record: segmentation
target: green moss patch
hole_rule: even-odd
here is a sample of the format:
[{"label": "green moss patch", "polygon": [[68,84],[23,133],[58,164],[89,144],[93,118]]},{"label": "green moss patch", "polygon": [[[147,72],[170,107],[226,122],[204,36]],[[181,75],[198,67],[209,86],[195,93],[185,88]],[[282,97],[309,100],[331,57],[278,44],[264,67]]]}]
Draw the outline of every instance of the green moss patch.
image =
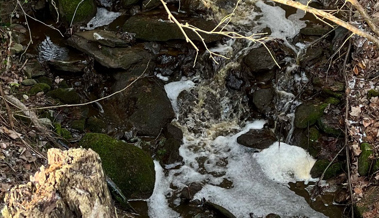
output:
[{"label": "green moss patch", "polygon": [[48,96],[58,99],[62,102],[67,104],[80,103],[80,98],[79,96],[74,89],[68,89],[58,88],[47,93]]},{"label": "green moss patch", "polygon": [[114,139],[106,134],[92,133],[87,133],[79,143],[83,147],[92,149],[98,153],[102,160],[102,165],[105,172],[120,189],[127,198],[148,198],[153,192],[155,181],[155,175],[153,159],[140,149],[132,145]]},{"label": "green moss patch", "polygon": [[[75,22],[85,22],[90,20],[96,14],[97,8],[94,0],[86,0],[82,2],[78,7],[78,4],[82,1],[80,0],[58,0],[58,8],[60,15],[65,22],[70,23],[75,13],[74,23]],[[77,9],[76,13],[75,14],[76,7]]]},{"label": "green moss patch", "polygon": [[373,155],[373,151],[371,145],[368,143],[362,143],[360,147],[362,152],[361,153],[358,159],[358,171],[361,176],[365,176],[368,175],[370,168],[374,160],[371,158]]},{"label": "green moss patch", "polygon": [[35,84],[29,91],[29,94],[32,95],[34,95],[40,92],[44,92],[44,93],[48,92],[51,88],[48,84],[44,83],[39,83]]}]

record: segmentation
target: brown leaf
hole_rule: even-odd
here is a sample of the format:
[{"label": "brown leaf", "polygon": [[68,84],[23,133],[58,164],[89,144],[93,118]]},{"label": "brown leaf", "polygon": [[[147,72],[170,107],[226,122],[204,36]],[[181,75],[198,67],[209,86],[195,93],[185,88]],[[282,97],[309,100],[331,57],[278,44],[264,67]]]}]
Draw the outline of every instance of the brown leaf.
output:
[{"label": "brown leaf", "polygon": [[357,66],[354,66],[353,71],[355,75],[358,75],[359,74],[359,70],[358,70]]},{"label": "brown leaf", "polygon": [[374,121],[368,118],[364,118],[362,122],[364,127],[366,127],[372,124]]},{"label": "brown leaf", "polygon": [[361,108],[359,106],[353,107],[352,105],[350,115],[353,116],[358,117],[359,116],[361,112]]}]

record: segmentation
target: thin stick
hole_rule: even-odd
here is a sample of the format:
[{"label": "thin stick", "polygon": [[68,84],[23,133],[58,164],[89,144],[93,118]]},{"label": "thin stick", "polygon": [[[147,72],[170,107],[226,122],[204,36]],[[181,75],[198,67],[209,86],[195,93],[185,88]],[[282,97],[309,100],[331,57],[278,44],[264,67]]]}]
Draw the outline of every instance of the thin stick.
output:
[{"label": "thin stick", "polygon": [[71,20],[70,27],[72,27],[72,24],[76,15],[78,8],[84,1],[85,0],[81,0],[76,7],[76,8],[74,12],[73,16]]},{"label": "thin stick", "polygon": [[145,73],[148,67],[151,60],[149,60],[146,67],[140,76],[139,76],[125,87],[122,89],[111,94],[95,100],[83,103],[77,104],[69,104],[53,106],[42,107],[29,109],[27,110],[35,110],[50,109],[68,107],[73,107],[89,105],[106,99],[111,97],[124,91],[129,88],[142,77]]},{"label": "thin stick", "polygon": [[9,122],[11,129],[14,129],[14,123],[12,117],[13,119],[13,115],[8,103],[5,99],[4,101],[4,96],[5,96],[2,86],[2,82],[0,82],[0,93],[3,98],[7,111],[8,115]]},{"label": "thin stick", "polygon": [[12,32],[10,31],[8,31],[9,38],[9,42],[7,50],[7,60],[6,67],[6,71],[7,73],[10,68],[11,64],[10,55],[11,57],[11,52],[12,36]]},{"label": "thin stick", "polygon": [[358,11],[364,19],[374,33],[378,36],[379,36],[379,30],[378,28],[362,6],[357,0],[346,0],[346,2],[350,2]]}]

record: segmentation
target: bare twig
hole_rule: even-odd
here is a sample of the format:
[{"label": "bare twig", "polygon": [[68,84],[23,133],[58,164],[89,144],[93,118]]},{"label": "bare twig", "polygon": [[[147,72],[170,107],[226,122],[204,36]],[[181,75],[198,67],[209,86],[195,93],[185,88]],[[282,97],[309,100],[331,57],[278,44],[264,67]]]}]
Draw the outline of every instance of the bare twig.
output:
[{"label": "bare twig", "polygon": [[79,7],[84,1],[85,0],[81,0],[77,5],[72,18],[70,23],[70,27],[72,27],[73,22],[76,15],[77,11]]},{"label": "bare twig", "polygon": [[13,116],[12,112],[7,101],[4,98],[5,94],[4,96],[4,92],[2,86],[2,82],[0,82],[0,93],[4,100],[4,103],[6,107],[8,115],[8,118],[11,129],[14,129]]},{"label": "bare twig", "polygon": [[[146,67],[140,76],[139,76],[134,80],[122,89],[115,92],[111,94],[95,100],[83,103],[77,104],[69,104],[53,106],[41,107],[37,108],[27,109],[28,110],[35,110],[50,109],[68,107],[73,107],[89,105],[95,103],[109,98],[124,91],[129,88],[142,77],[145,73],[149,65],[150,61],[150,59]],[[22,109],[20,109],[23,111],[26,111]]]},{"label": "bare twig", "polygon": [[357,0],[346,0],[346,1],[351,3],[358,11],[364,19],[374,33],[378,36],[379,36],[379,30],[378,28],[362,6]]},{"label": "bare twig", "polygon": [[8,30],[9,42],[7,50],[7,59],[6,68],[6,72],[10,69],[11,65],[11,61],[10,58],[11,54],[12,38],[12,33],[13,32],[9,31]]}]

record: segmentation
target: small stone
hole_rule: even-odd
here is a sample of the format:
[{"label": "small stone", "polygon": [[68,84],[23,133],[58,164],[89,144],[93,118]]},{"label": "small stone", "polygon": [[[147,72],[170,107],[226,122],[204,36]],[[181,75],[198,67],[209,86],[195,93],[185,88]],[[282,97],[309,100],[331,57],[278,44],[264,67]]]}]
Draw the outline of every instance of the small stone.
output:
[{"label": "small stone", "polygon": [[24,49],[22,45],[17,43],[15,43],[11,48],[11,53],[14,54],[18,54],[24,51]]},{"label": "small stone", "polygon": [[31,86],[37,84],[36,80],[32,79],[26,79],[22,81],[21,84],[25,86]]}]

